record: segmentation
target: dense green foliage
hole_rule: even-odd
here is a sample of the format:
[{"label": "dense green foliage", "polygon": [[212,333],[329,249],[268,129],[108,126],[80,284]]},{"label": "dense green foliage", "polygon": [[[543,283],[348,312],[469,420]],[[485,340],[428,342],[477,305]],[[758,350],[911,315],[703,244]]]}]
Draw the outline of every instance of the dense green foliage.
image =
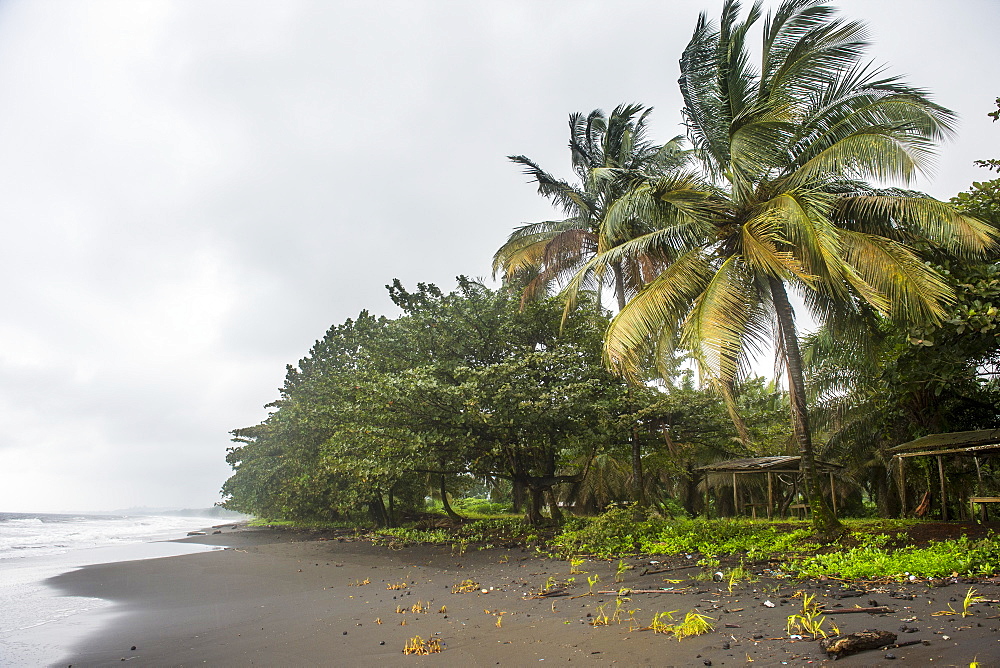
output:
[{"label": "dense green foliage", "polygon": [[[865,63],[865,26],[841,18],[819,0],[785,0],[766,18],[756,3],[745,15],[738,1],[726,0],[718,24],[702,16],[680,60],[686,136],[660,143],[647,136],[651,110],[637,103],[570,116],[569,145],[575,182],[562,181],[525,156],[511,156],[560,210],[559,219],[517,227],[493,258],[505,281],[498,291],[461,276],[451,293],[429,284],[386,286],[403,315],[391,319],[366,313],[331,328],[295,366],[291,366],[266,421],[236,430],[227,459],[235,471],[223,487],[226,507],[271,518],[317,522],[370,519],[383,527],[421,518],[441,542],[451,535],[433,528],[434,513],[473,520],[497,513],[524,514],[533,527],[503,534],[533,535],[544,518],[558,525],[567,509],[579,518],[629,503],[590,523],[572,520],[551,545],[560,552],[671,554],[679,552],[781,554],[802,546],[805,528],[786,531],[747,522],[703,523],[690,517],[731,514],[772,501],[771,479],[737,485],[706,478],[698,468],[725,458],[801,454],[801,476],[779,481],[778,506],[807,501],[816,536],[831,538],[841,531],[815,464],[816,457],[841,463],[839,509],[892,516],[904,514],[888,448],[927,433],[1000,426],[1000,252],[995,242],[1000,216],[1000,180],[977,182],[946,204],[915,191],[881,187],[887,180],[905,182],[927,165],[939,140],[951,133],[955,117],[924,92]],[[968,492],[1000,493],[996,466],[976,460],[976,470],[949,462],[950,483]],[[748,376],[752,361],[771,349],[789,387]],[[913,500],[931,487],[931,468],[918,461],[906,497]],[[804,308],[821,328],[800,338],[796,317]],[[614,318],[603,308],[608,285],[619,308]],[[875,555],[882,547],[868,540],[857,554]],[[759,27],[762,44],[751,47],[750,34]],[[978,164],[999,171],[996,159]]]},{"label": "dense green foliage", "polygon": [[[690,488],[697,480],[692,467],[716,456],[744,453],[718,397],[681,377],[676,386],[632,388],[605,369],[601,359],[601,337],[608,319],[594,303],[563,323],[562,303],[550,297],[521,306],[518,294],[460,278],[457,290],[446,294],[433,285],[421,285],[412,293],[396,282],[388,290],[404,314],[394,321],[365,314],[330,329],[297,366],[288,368],[285,383],[269,417],[261,424],[237,430],[228,460],[236,472],[225,484],[226,506],[267,517],[332,519],[368,508],[378,523],[393,523],[403,513],[423,510],[425,495],[435,495],[447,513],[456,516],[447,487],[455,492],[474,483],[538,522],[546,505],[553,520],[560,516],[558,500],[596,512],[614,502],[633,499],[628,459],[634,446],[649,463],[645,486],[655,503],[667,496],[684,499],[692,511],[696,499]],[[764,385],[758,381],[746,396],[760,398],[760,447],[774,447],[775,431]]]}]

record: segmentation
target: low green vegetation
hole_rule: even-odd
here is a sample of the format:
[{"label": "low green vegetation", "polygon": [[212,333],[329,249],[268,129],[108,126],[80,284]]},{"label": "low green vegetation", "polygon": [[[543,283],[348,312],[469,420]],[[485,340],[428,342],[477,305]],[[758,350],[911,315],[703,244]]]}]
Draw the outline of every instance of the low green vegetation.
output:
[{"label": "low green vegetation", "polygon": [[[757,4],[745,12],[737,0],[727,0],[717,22],[703,14],[680,60],[685,136],[659,141],[650,136],[650,109],[639,103],[569,115],[573,174],[567,181],[523,155],[509,156],[561,214],[515,228],[493,257],[499,288],[461,275],[451,292],[429,283],[386,285],[399,316],[390,318],[364,311],[327,331],[287,373],[264,421],[234,430],[222,506],[250,514],[328,528],[373,524],[386,544],[449,543],[460,553],[472,545],[527,544],[563,557],[689,554],[707,569],[726,557],[784,560],[788,574],[885,577],[992,573],[998,568],[995,538],[915,546],[896,539],[906,525],[853,523],[851,516],[969,518],[968,498],[1000,494],[1000,468],[993,459],[915,457],[901,469],[891,448],[926,434],[998,428],[1000,419],[1000,179],[978,182],[946,203],[905,187],[955,127],[956,116],[923,91],[868,65],[864,24],[840,18],[821,0],[782,0],[767,18]],[[720,461],[794,454],[797,469],[737,480],[705,469]],[[704,519],[760,513],[809,509],[807,522]],[[747,376],[769,349],[788,382]],[[805,312],[819,327],[805,336],[796,328]],[[1000,172],[1000,160],[987,159],[978,166]],[[939,477],[951,485],[949,495],[937,493]]]},{"label": "low green vegetation", "polygon": [[[963,536],[951,540],[933,541],[921,546],[909,544],[907,530],[920,524],[918,520],[846,519],[849,531],[837,545],[821,545],[814,542],[808,522],[737,519],[678,519],[657,517],[636,521],[632,507],[621,507],[592,518],[571,518],[559,529],[540,530],[519,517],[499,516],[437,528],[398,527],[390,528],[359,527],[350,523],[256,519],[250,525],[326,530],[352,529],[355,536],[395,549],[421,544],[450,546],[455,555],[471,549],[506,547],[531,547],[541,553],[568,561],[571,574],[587,575],[584,565],[597,559],[617,563],[617,582],[632,568],[623,558],[631,556],[681,557],[702,569],[704,579],[719,571],[731,590],[740,581],[753,581],[760,573],[759,563],[768,562],[770,575],[797,578],[833,577],[846,580],[922,580],[952,576],[985,577],[1000,573],[1000,537],[992,532],[979,540]],[[587,577],[591,591],[600,577]]]},{"label": "low green vegetation", "polygon": [[860,545],[803,558],[791,559],[787,565],[789,571],[802,577],[835,576],[851,580],[888,578],[901,580],[912,576],[919,579],[952,576],[988,576],[1000,572],[1000,538],[994,534],[982,540],[972,540],[964,536],[953,540],[933,542],[924,547],[891,545],[887,534],[876,534],[864,538]]},{"label": "low green vegetation", "polygon": [[685,554],[699,554],[709,557],[742,554],[751,559],[761,559],[798,550],[810,549],[817,546],[806,542],[812,531],[806,522],[787,522],[779,525],[764,520],[734,519],[709,520],[705,519],[677,519],[653,518],[642,521],[633,521],[631,508],[619,508],[610,511],[588,522],[578,529],[566,529],[551,540],[550,547],[555,554],[566,555],[585,554],[607,559],[626,554],[666,555]]}]

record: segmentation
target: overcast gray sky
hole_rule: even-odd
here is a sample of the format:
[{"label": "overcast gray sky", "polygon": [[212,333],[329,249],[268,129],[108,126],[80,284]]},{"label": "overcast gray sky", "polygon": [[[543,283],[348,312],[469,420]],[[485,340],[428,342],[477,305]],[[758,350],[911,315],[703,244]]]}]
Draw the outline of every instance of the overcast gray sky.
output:
[{"label": "overcast gray sky", "polygon": [[[11,1],[0,3],[0,282],[0,511],[44,511],[212,505],[229,470],[224,460],[229,430],[263,420],[285,373],[329,327],[365,309],[395,316],[383,286],[394,278],[452,286],[454,275],[489,276],[492,253],[516,224],[548,217],[551,212],[505,155],[526,153],[555,173],[569,176],[566,115],[635,101],[654,106],[653,134],[663,140],[680,133],[677,59],[701,10],[718,15],[719,0],[295,2]],[[959,137],[942,148],[937,178],[916,185],[946,199],[989,173],[970,164],[977,158],[1000,157],[1000,128],[985,117],[1000,89],[994,55],[1000,11],[996,0],[847,0],[834,4],[872,27],[873,55],[962,115]]]}]

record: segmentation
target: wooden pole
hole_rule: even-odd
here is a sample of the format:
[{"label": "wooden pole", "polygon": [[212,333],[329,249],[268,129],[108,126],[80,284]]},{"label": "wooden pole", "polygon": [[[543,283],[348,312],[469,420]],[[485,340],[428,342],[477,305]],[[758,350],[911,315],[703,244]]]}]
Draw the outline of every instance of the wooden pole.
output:
[{"label": "wooden pole", "polygon": [[835,484],[834,473],[831,471],[829,475],[831,498],[832,509],[835,517],[837,514],[837,508],[836,489]]},{"label": "wooden pole", "polygon": [[709,501],[710,503],[709,490],[709,478],[710,474],[706,473],[703,480],[704,488],[704,510],[706,519],[710,519],[710,508]]},{"label": "wooden pole", "polygon": [[948,521],[947,499],[946,494],[946,486],[943,467],[943,458],[940,456],[936,456],[940,481],[941,503],[941,512],[943,521]]},{"label": "wooden pole", "polygon": [[740,510],[739,505],[737,487],[737,475],[735,472],[732,474],[733,490],[734,512],[735,515],[739,515]]},{"label": "wooden pole", "polygon": [[907,514],[906,484],[904,470],[904,462],[902,457],[897,458],[899,479],[898,484],[902,510],[901,514],[904,518]]},{"label": "wooden pole", "polygon": [[769,520],[772,519],[773,511],[773,476],[772,472],[768,471],[767,473],[768,495],[767,517]]}]

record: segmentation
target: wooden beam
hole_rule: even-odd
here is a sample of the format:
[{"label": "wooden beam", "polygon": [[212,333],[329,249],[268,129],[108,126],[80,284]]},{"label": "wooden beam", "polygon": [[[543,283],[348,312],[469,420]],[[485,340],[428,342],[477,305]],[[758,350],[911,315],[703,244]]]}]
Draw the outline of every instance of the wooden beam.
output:
[{"label": "wooden beam", "polygon": [[836,491],[834,475],[832,471],[829,474],[831,497],[832,510],[835,517],[837,514],[837,508]]},{"label": "wooden beam", "polygon": [[737,476],[734,472],[732,476],[733,488],[734,512],[735,515],[739,515],[739,506],[737,488]]},{"label": "wooden beam", "polygon": [[[896,458],[901,458],[919,456],[934,456],[950,454],[965,454],[975,456],[976,453],[985,451],[977,446],[971,446],[964,448],[956,448],[941,450],[935,450],[906,453],[900,453],[893,455]],[[976,451],[969,448],[971,447],[977,447]],[[993,450],[986,451],[993,453]]]},{"label": "wooden beam", "polygon": [[900,496],[902,512],[902,516],[905,517],[907,513],[906,484],[904,469],[904,462],[902,458],[898,458],[898,468],[899,480],[898,485]]},{"label": "wooden beam", "polygon": [[773,501],[773,476],[772,472],[768,471],[767,474],[768,496],[767,515],[768,520],[772,519],[774,502]]},{"label": "wooden beam", "polygon": [[943,457],[939,455],[936,457],[940,481],[941,504],[942,521],[948,521],[946,486],[943,467]]}]

